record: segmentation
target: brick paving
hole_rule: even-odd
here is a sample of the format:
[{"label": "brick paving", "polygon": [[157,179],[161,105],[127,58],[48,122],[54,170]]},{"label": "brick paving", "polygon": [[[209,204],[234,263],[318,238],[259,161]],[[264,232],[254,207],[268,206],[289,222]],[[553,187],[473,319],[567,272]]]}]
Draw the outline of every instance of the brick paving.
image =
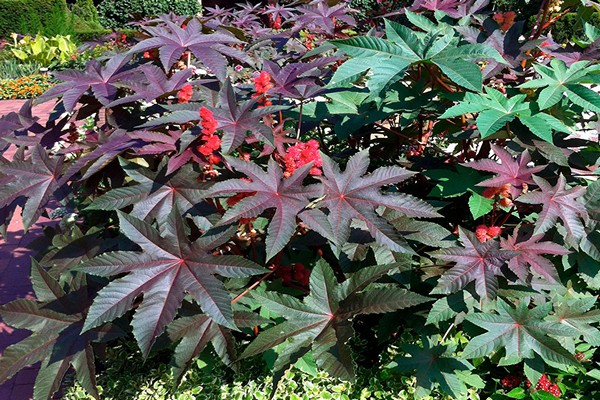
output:
[{"label": "brick paving", "polygon": [[[18,298],[25,298],[33,295],[29,278],[29,258],[34,252],[26,247],[41,235],[43,225],[52,222],[42,219],[24,235],[22,222],[18,216],[21,211],[17,211],[8,228],[7,238],[0,238],[0,304],[4,304]],[[34,381],[37,374],[38,366],[34,365],[23,370],[0,387],[0,400],[28,400],[32,398]],[[7,326],[0,319],[0,355],[5,348],[27,336],[29,331],[21,330],[15,330]],[[45,123],[54,105],[52,101],[33,107],[33,115],[40,118],[39,123]],[[13,111],[18,111],[26,100],[8,100],[0,102],[0,117]],[[5,154],[9,158],[12,154]]]}]

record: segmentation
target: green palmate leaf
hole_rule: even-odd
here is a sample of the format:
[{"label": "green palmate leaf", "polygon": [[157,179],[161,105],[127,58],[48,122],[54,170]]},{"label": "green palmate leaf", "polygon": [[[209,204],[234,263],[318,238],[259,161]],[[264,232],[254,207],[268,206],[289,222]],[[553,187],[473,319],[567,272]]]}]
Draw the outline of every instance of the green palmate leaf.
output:
[{"label": "green palmate leaf", "polygon": [[519,86],[522,88],[544,88],[540,93],[538,97],[538,104],[540,109],[545,109],[555,105],[565,96],[571,102],[583,108],[587,111],[600,112],[600,95],[584,85],[595,84],[600,83],[600,66],[596,65],[592,65],[589,61],[579,61],[574,63],[567,67],[564,61],[557,59],[553,59],[549,66],[539,65],[534,65],[535,70],[540,76],[540,78],[529,81]]},{"label": "green palmate leaf", "polygon": [[427,337],[423,342],[423,347],[407,344],[401,347],[411,357],[397,358],[389,367],[400,372],[408,372],[415,371],[418,389],[415,396],[421,398],[427,395],[438,385],[446,393],[454,398],[458,398],[467,392],[467,386],[464,381],[459,378],[457,372],[464,371],[469,371],[473,369],[473,365],[466,361],[458,358],[453,354],[456,349],[456,345],[451,346],[439,345],[435,345],[435,340]]},{"label": "green palmate leaf", "polygon": [[4,382],[20,370],[41,360],[41,365],[34,384],[34,400],[52,399],[55,392],[59,390],[64,376],[71,367],[75,370],[77,380],[94,398],[99,398],[95,380],[96,376],[94,354],[91,343],[111,340],[123,333],[110,324],[82,333],[87,309],[91,301],[88,297],[85,287],[81,289],[75,284],[67,293],[61,285],[33,260],[32,267],[32,278],[36,294],[42,301],[19,299],[0,307],[0,315],[5,322],[13,327],[33,331],[30,336],[5,350],[0,361],[0,383]]},{"label": "green palmate leaf", "polygon": [[408,67],[418,63],[432,63],[438,66],[442,72],[456,84],[469,90],[480,91],[482,84],[482,74],[475,61],[483,59],[493,59],[501,63],[506,62],[494,48],[477,44],[462,44],[454,30],[439,26],[422,16],[408,12],[412,23],[426,30],[426,34],[386,20],[386,39],[370,36],[355,37],[348,39],[331,41],[334,45],[352,58],[340,66],[332,78],[329,85],[334,87],[355,81],[368,70],[373,71],[366,83],[371,93],[370,98],[383,100],[386,89],[402,78]]},{"label": "green palmate leaf", "polygon": [[596,296],[588,296],[580,299],[561,298],[555,299],[559,302],[555,314],[548,317],[547,320],[556,322],[568,327],[572,328],[578,332],[578,336],[573,336],[566,338],[573,346],[575,341],[581,336],[588,343],[594,346],[600,346],[600,329],[591,325],[600,322],[600,310],[596,309],[592,309],[595,305],[597,301]]},{"label": "green palmate leaf", "polygon": [[[235,346],[235,341],[229,329],[216,323],[209,317],[196,310],[194,314],[184,316],[176,320],[168,326],[166,330],[170,340],[174,342],[181,340],[175,349],[172,364],[176,381],[180,380],[195,358],[211,343],[216,353],[225,364],[233,369],[237,369],[233,362],[237,356]],[[235,311],[233,316],[236,326],[242,328],[271,323],[272,322],[254,313],[246,311]]]},{"label": "green palmate leaf", "polygon": [[500,350],[504,349],[504,354],[500,360],[500,365],[512,365],[527,359],[533,359],[537,353],[547,364],[563,369],[570,365],[579,365],[575,357],[559,344],[559,342],[551,336],[567,337],[577,335],[577,330],[568,326],[545,320],[552,308],[552,303],[546,303],[533,309],[528,308],[527,302],[520,302],[516,309],[512,307],[503,300],[497,299],[498,314],[479,313],[467,315],[467,320],[487,330],[488,332],[473,338],[464,349],[463,357],[467,359],[488,356]]},{"label": "green palmate leaf", "polygon": [[390,209],[386,209],[382,216],[387,219],[403,236],[406,240],[416,241],[434,247],[449,247],[453,245],[453,240],[450,240],[452,233],[438,224],[427,221],[419,221],[402,215]]},{"label": "green palmate leaf", "polygon": [[461,165],[457,165],[455,170],[449,168],[443,169],[432,169],[425,172],[424,175],[436,181],[436,185],[429,194],[430,196],[442,198],[454,197],[462,195],[466,193],[481,182],[483,178],[477,172],[470,168],[465,167]]},{"label": "green palmate leaf", "polygon": [[537,136],[548,142],[552,143],[552,131],[571,133],[568,127],[556,118],[548,114],[537,111],[535,104],[526,102],[526,95],[518,95],[508,98],[495,89],[485,86],[485,94],[466,93],[463,100],[443,113],[439,119],[450,118],[471,113],[479,113],[475,123],[483,139],[495,133],[517,118]]},{"label": "green palmate leaf", "polygon": [[227,277],[243,277],[261,273],[264,269],[249,260],[236,256],[214,256],[211,251],[231,238],[232,230],[222,230],[214,235],[210,232],[194,242],[190,242],[185,231],[184,222],[176,206],[165,223],[163,236],[149,224],[123,213],[119,212],[120,228],[122,233],[141,247],[142,252],[126,252],[122,251],[106,253],[78,265],[75,269],[94,275],[105,276],[126,275],[113,281],[101,290],[90,308],[85,325],[85,330],[119,317],[132,308],[134,300],[143,294],[144,298],[137,309],[132,321],[133,331],[142,352],[146,356],[155,340],[173,319],[186,293],[190,294],[208,315],[219,324],[229,327],[235,327],[229,296],[222,282],[216,278],[216,274]]},{"label": "green palmate leaf", "polygon": [[474,306],[478,303],[474,296],[466,290],[461,291],[442,298],[436,301],[432,306],[427,316],[426,323],[438,325],[440,322],[448,320],[455,317],[460,314],[461,314],[464,319],[464,313],[472,310]]},{"label": "green palmate leaf", "polygon": [[310,294],[302,301],[290,296],[271,292],[253,293],[253,297],[265,308],[284,317],[286,321],[264,331],[246,348],[240,358],[250,357],[285,343],[276,360],[274,384],[276,388],[283,371],[308,352],[311,351],[318,366],[335,376],[347,379],[354,379],[354,369],[351,354],[346,342],[354,335],[350,322],[355,315],[385,312],[410,307],[428,301],[429,298],[395,287],[362,291],[370,284],[398,265],[377,266],[365,268],[350,276],[342,285],[338,284],[331,268],[323,261],[319,261],[311,273],[310,282]]}]

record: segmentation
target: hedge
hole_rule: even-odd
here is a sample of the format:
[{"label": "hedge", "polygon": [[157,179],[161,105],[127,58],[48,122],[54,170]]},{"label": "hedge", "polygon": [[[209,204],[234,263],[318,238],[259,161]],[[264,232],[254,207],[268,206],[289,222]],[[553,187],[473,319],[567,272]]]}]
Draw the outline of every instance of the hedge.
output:
[{"label": "hedge", "polygon": [[172,12],[178,15],[194,15],[201,11],[200,3],[196,0],[103,0],[98,7],[99,20],[104,27],[114,29],[121,28],[130,22],[147,17],[157,16],[167,13]]},{"label": "hedge", "polygon": [[65,21],[67,17],[67,7],[66,0],[0,0],[0,38],[9,38],[10,34],[14,32],[21,33],[39,33],[37,32],[24,32],[24,28],[38,28],[55,23],[56,15],[57,10],[63,14]]}]

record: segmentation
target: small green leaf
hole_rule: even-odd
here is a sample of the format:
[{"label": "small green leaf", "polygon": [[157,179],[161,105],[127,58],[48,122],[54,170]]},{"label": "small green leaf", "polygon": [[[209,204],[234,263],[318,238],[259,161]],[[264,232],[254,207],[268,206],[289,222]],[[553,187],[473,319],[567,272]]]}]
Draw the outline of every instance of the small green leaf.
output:
[{"label": "small green leaf", "polygon": [[468,201],[469,208],[474,220],[476,220],[484,215],[488,214],[493,208],[493,200],[484,197],[473,191],[471,191],[471,195]]}]

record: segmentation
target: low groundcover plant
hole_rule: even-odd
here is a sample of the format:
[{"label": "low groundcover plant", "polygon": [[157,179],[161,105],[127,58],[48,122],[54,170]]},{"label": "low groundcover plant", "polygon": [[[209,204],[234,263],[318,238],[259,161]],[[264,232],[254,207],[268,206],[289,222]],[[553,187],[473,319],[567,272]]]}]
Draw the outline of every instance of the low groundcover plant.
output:
[{"label": "low groundcover plant", "polygon": [[[385,18],[376,18],[370,31],[362,32],[348,3],[317,0],[304,4],[242,5],[234,9],[209,8],[199,17],[164,16],[140,21],[136,42],[129,50],[89,61],[84,69],[55,72],[57,84],[20,110],[0,118],[0,222],[3,234],[18,209],[26,231],[43,215],[57,221],[36,244],[37,255],[31,259],[31,280],[36,298],[19,299],[0,307],[0,315],[8,325],[33,333],[5,351],[0,362],[0,383],[30,364],[40,363],[33,397],[49,400],[70,373],[88,394],[99,399],[97,359],[109,347],[133,337],[143,358],[171,348],[170,368],[174,383],[185,379],[188,368],[211,352],[236,374],[262,356],[272,372],[273,397],[290,367],[310,364],[334,378],[353,382],[357,370],[371,369],[414,379],[414,399],[440,392],[452,398],[595,398],[600,371],[595,351],[600,342],[598,298],[600,286],[600,200],[598,128],[600,67],[597,62],[600,32],[586,21],[599,4],[593,1],[544,2],[532,29],[511,15],[495,13],[487,1],[419,1]],[[552,24],[568,13],[575,13],[588,38],[562,46],[552,41]],[[57,102],[46,124],[31,116],[33,104]]]}]

